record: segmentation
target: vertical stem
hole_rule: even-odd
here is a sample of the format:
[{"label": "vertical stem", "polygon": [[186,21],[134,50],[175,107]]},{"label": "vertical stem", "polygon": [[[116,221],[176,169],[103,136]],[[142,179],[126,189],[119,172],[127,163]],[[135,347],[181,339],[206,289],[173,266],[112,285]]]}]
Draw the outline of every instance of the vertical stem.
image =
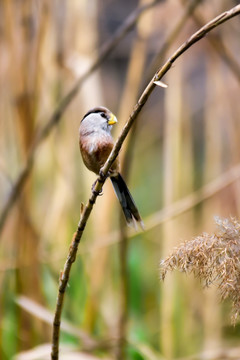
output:
[{"label": "vertical stem", "polygon": [[[137,30],[138,34],[131,50],[131,55],[128,67],[127,79],[119,110],[119,121],[122,125],[136,102],[138,94],[142,81],[142,76],[148,53],[148,40],[152,31],[152,12],[150,11],[137,23]],[[117,360],[126,359],[126,349],[127,325],[128,318],[129,288],[129,279],[127,259],[128,259],[128,240],[125,221],[121,215],[120,224],[119,260],[120,262],[120,314],[118,334],[119,340],[116,352]],[[126,182],[127,181],[132,161],[132,150],[134,146],[136,137],[136,122],[134,125],[134,130],[131,134],[123,158],[121,171]],[[149,0],[139,0],[139,6],[145,6],[150,3]]]},{"label": "vertical stem", "polygon": [[127,267],[128,243],[128,239],[127,236],[126,229],[123,217],[121,216],[120,222],[121,226],[120,238],[119,249],[120,271],[120,294],[121,298],[120,303],[120,308],[119,331],[119,335],[118,333],[119,339],[118,344],[116,352],[116,358],[119,360],[126,358],[125,348],[126,338],[127,322],[128,316],[128,300],[129,296],[128,289],[128,281],[129,283]]}]

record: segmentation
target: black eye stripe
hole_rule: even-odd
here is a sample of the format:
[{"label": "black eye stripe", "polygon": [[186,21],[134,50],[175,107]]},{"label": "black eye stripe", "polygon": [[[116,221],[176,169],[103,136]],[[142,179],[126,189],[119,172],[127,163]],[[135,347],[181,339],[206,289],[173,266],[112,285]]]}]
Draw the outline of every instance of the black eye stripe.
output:
[{"label": "black eye stripe", "polygon": [[91,111],[87,112],[84,116],[82,120],[84,120],[88,115],[96,113],[100,113],[103,112],[99,110],[97,111],[93,111],[95,112]]},{"label": "black eye stripe", "polygon": [[107,114],[102,110],[104,109],[98,108],[90,110],[86,113],[81,121],[83,121],[88,115],[96,113],[100,113],[101,116],[107,119]]}]

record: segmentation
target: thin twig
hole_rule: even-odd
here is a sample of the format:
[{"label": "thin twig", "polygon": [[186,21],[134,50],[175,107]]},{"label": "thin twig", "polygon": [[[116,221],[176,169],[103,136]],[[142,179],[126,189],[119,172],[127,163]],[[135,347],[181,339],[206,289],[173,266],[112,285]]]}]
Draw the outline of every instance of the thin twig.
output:
[{"label": "thin twig", "polygon": [[151,229],[158,226],[167,221],[183,214],[199,204],[212,197],[224,189],[229,186],[240,178],[240,166],[239,164],[224,173],[209,183],[205,185],[199,189],[191,193],[185,197],[179,200],[157,212],[149,216],[145,223],[149,231]]},{"label": "thin twig", "polygon": [[156,85],[155,82],[161,80],[166,73],[172,66],[175,61],[189,48],[194,44],[205,36],[205,35],[216,27],[230,19],[240,14],[240,5],[238,5],[227,11],[226,11],[215,18],[201,28],[196,32],[184,43],[178,48],[175,52],[167,61],[156,73],[143,92],[133,110],[127,122],[122,130],[121,134],[116,142],[114,147],[107,161],[102,169],[102,173],[105,175],[116,158],[121,148],[122,144],[134,122]]},{"label": "thin twig", "polygon": [[17,199],[18,198],[31,171],[33,166],[33,153],[30,157],[29,155],[26,165],[22,170],[17,179],[13,186],[12,184],[10,195],[2,211],[2,213],[0,217],[0,235],[5,223],[10,210]]},{"label": "thin twig", "polygon": [[[149,71],[147,71],[146,79],[149,80],[150,77],[153,71],[152,69],[156,69],[159,63],[162,63],[164,59],[166,53],[177,37],[180,33],[187,21],[190,16],[192,15],[196,8],[204,0],[192,0],[186,4],[183,15],[175,25],[174,27],[167,36],[167,37],[157,53],[154,57],[149,67]],[[199,25],[202,26],[204,25]]]},{"label": "thin twig", "polygon": [[[147,232],[169,220],[180,216],[191,209],[214,196],[240,179],[240,164],[236,165],[220,175],[215,179],[193,192],[180,199],[168,206],[148,216],[144,221]],[[97,245],[86,246],[85,248],[81,248],[80,254],[83,254],[95,251],[105,247],[110,246],[119,242],[120,235],[118,231],[113,231],[107,236],[101,238]],[[3,272],[15,270],[20,267],[9,260],[4,263],[2,261],[0,268],[0,273]],[[60,255],[56,258],[47,259],[42,259],[41,264],[47,264],[55,262],[59,262],[64,260],[64,256]],[[133,238],[137,236],[138,232],[134,231],[128,232],[128,238]],[[21,268],[28,268],[32,266],[31,262],[27,264],[21,265]]]},{"label": "thin twig", "polygon": [[32,169],[35,159],[36,152],[42,142],[45,140],[61,119],[64,112],[73,100],[88,77],[100,66],[119,43],[134,27],[142,14],[147,10],[164,0],[155,0],[150,3],[134,10],[111,38],[110,40],[106,42],[100,50],[97,58],[85,73],[80,77],[72,88],[64,98],[62,99],[45,125],[37,134],[32,147],[25,165],[14,184],[0,215],[0,234],[1,234],[11,209],[15,203],[21,192]]},{"label": "thin twig", "polygon": [[[180,199],[158,211],[150,215],[144,220],[146,231],[149,231],[160,225],[181,215],[198,205],[216,195],[223,190],[235,182],[239,180],[240,176],[240,164],[238,164],[231,168],[217,177],[217,178],[193,192]],[[115,231],[108,236],[101,239],[100,240],[97,245],[84,248],[80,252],[81,254],[94,251],[97,251],[102,248],[108,246],[115,244],[119,242],[119,232]],[[128,239],[133,238],[137,236],[138,232],[131,230],[128,234]]]},{"label": "thin twig", "polygon": [[[116,359],[123,359],[125,356],[125,349],[127,342],[127,334],[129,294],[128,287],[129,289],[129,276],[132,275],[128,271],[128,262],[127,260],[128,256],[129,240],[127,230],[122,216],[121,215],[119,231],[119,258],[120,262],[119,266],[120,276],[119,292],[120,296],[120,312],[118,336],[119,340],[116,350]],[[188,3],[185,8],[183,14],[172,30],[164,41],[157,55],[151,63],[145,75],[144,73],[144,86],[151,79],[153,72],[159,64],[163,63],[164,56],[171,45],[172,45],[182,29],[186,24],[188,19],[195,9],[203,0],[193,0]],[[131,132],[130,133],[122,163],[121,171],[125,180],[127,180],[131,166],[133,155],[133,151],[137,137],[137,132],[139,127],[139,123],[135,122]],[[138,75],[134,77],[134,81],[141,84],[142,82],[141,89],[138,85],[138,88],[131,92],[131,96],[134,96],[134,92],[135,90],[135,97],[132,106],[137,99],[137,94],[141,94],[140,90],[144,89],[141,77],[142,70]],[[144,52],[143,47],[141,47],[141,56],[146,56],[146,47]],[[137,41],[142,41],[141,37]],[[125,101],[123,105],[127,105]],[[130,86],[133,86],[132,81]]]},{"label": "thin twig", "polygon": [[[207,39],[210,44],[211,44],[212,48],[216,51],[226,64],[239,81],[240,81],[240,66],[228,49],[225,45],[221,37],[217,34],[211,33],[209,37]],[[198,12],[194,12],[193,14],[192,12],[192,17],[198,27],[202,27],[205,23],[204,19]],[[185,0],[181,2],[185,3]]]},{"label": "thin twig", "polygon": [[201,39],[209,32],[216,27],[240,13],[240,5],[238,5],[233,8],[223,13],[212,20],[195,33],[181,46],[174,53],[163,66],[160,70],[158,70],[140,97],[115,144],[110,155],[101,170],[101,174],[98,178],[87,204],[83,209],[81,215],[77,230],[73,237],[68,256],[62,273],[59,280],[59,288],[53,325],[52,352],[51,354],[52,360],[57,360],[59,353],[59,339],[61,318],[64,296],[69,278],[72,265],[76,258],[78,247],[83,233],[94,204],[100,191],[101,191],[109,170],[112,164],[118,155],[124,141],[137,117],[156,85],[154,82],[161,79],[171,67],[178,57],[179,57],[189,48],[195,43]]},{"label": "thin twig", "polygon": [[[81,329],[75,326],[67,321],[62,321],[61,327],[64,332],[73,336],[77,338],[81,341],[81,351],[92,352],[95,350],[106,350],[112,348],[117,340],[116,338],[112,338],[101,340],[92,337],[88,333]],[[51,326],[52,325],[53,313],[49,310],[40,304],[36,302],[25,296],[21,295],[16,298],[15,301],[20,307],[33,316],[39,319],[47,324]]]}]

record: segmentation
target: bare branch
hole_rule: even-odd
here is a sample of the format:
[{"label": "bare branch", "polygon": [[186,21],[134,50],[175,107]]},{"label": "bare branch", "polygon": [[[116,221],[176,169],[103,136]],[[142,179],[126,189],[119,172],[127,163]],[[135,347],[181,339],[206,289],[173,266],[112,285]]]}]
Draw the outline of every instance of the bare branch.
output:
[{"label": "bare branch", "polygon": [[0,235],[5,223],[8,215],[11,209],[22,190],[25,183],[32,169],[33,163],[33,154],[29,157],[25,167],[23,168],[11,190],[10,194],[6,203],[2,211],[2,213],[0,217]]},{"label": "bare branch", "polygon": [[[62,321],[62,330],[68,334],[70,334],[81,340],[81,350],[84,351],[91,352],[95,350],[103,349],[107,349],[112,348],[116,340],[116,339],[111,338],[100,341],[92,337],[87,333],[83,330],[77,327],[66,321]],[[49,310],[43,306],[34,301],[27,297],[22,295],[17,297],[15,301],[20,307],[33,316],[39,319],[47,324],[51,326],[52,325],[53,313]]]},{"label": "bare branch", "polygon": [[[239,81],[240,81],[240,68],[239,64],[225,45],[221,37],[217,34],[211,33],[209,37],[207,39],[211,45],[212,47],[219,55]],[[197,26],[202,27],[205,22],[198,12],[194,12],[193,14],[192,12],[192,17],[197,25]]]},{"label": "bare branch", "polygon": [[216,27],[230,19],[235,16],[240,15],[240,5],[238,5],[233,8],[221,14],[209,22],[192,35],[188,40],[179,47],[176,51],[167,61],[156,73],[143,92],[133,110],[118,139],[107,161],[102,169],[102,174],[106,175],[111,165],[116,158],[121,148],[122,144],[126,137],[132,125],[155,87],[155,81],[159,81],[166,73],[172,66],[173,63],[189,48],[194,44],[205,36],[209,32]]},{"label": "bare branch", "polygon": [[[199,204],[214,196],[235,182],[239,180],[240,176],[240,164],[237,165],[228,170],[220,175],[218,177],[202,187],[186,196],[180,199],[168,206],[148,216],[144,221],[146,227],[146,231],[149,231],[169,220],[180,216],[186,212],[190,210]],[[101,239],[97,245],[84,248],[84,251],[81,247],[81,253],[93,251],[98,251],[100,248],[112,245],[119,242],[119,234],[116,230],[107,236]],[[138,232],[130,230],[128,234],[128,238],[132,238],[136,236]]]},{"label": "bare branch", "polygon": [[131,114],[115,144],[109,157],[101,170],[101,174],[98,178],[88,202],[81,215],[77,230],[73,237],[68,256],[62,273],[61,274],[59,282],[59,288],[54,319],[53,328],[52,351],[52,355],[51,353],[52,360],[57,360],[59,351],[59,337],[62,311],[64,296],[69,278],[72,265],[76,257],[79,244],[86,225],[94,204],[99,193],[101,191],[109,170],[112,164],[118,155],[124,141],[137,117],[156,85],[154,83],[155,81],[159,81],[171,67],[178,57],[182,54],[195,43],[204,37],[209,32],[216,27],[240,13],[240,5],[238,5],[233,8],[223,13],[212,20],[195,33],[181,46],[175,52],[154,76],[143,92],[140,98],[134,108]]},{"label": "bare branch", "polygon": [[98,57],[84,74],[78,79],[76,83],[66,96],[62,99],[45,125],[37,134],[25,165],[14,184],[0,215],[0,234],[1,234],[10,211],[20,194],[32,169],[35,159],[36,151],[40,145],[48,136],[55,127],[60,121],[64,112],[73,100],[88,77],[100,66],[119,43],[134,27],[142,14],[147,10],[164,0],[154,0],[150,3],[142,6],[134,10],[111,38],[110,40],[106,42],[100,50]]},{"label": "bare branch", "polygon": [[[214,196],[235,182],[239,180],[240,176],[240,164],[237,165],[223,173],[218,177],[194,192],[164,208],[150,215],[145,219],[146,231],[149,231],[169,220],[177,217],[192,209],[197,205]],[[96,251],[104,247],[110,246],[119,242],[120,235],[118,231],[114,231],[107,236],[101,238],[97,245],[86,246],[81,248],[80,254]],[[1,263],[0,272],[18,269],[18,265],[14,264],[10,261],[5,263]],[[51,257],[51,261],[48,259],[42,259],[41,263],[47,264],[53,262],[64,261],[64,256],[59,253],[57,258]],[[131,231],[127,234],[128,238],[133,238],[139,233],[135,231]],[[32,264],[30,261],[26,267],[30,267]]]}]

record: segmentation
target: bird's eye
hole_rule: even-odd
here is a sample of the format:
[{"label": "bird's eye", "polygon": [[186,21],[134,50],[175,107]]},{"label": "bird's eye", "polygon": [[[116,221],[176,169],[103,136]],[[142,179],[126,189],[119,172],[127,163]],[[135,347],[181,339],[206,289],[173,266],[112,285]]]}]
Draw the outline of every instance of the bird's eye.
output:
[{"label": "bird's eye", "polygon": [[106,114],[103,112],[99,114],[104,118],[106,118]]}]

